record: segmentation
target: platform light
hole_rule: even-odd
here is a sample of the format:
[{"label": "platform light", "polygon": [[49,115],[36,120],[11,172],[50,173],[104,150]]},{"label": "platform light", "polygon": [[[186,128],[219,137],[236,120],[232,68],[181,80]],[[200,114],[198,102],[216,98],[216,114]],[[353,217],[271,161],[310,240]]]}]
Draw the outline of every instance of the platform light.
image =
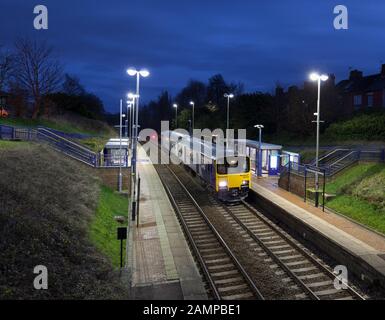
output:
[{"label": "platform light", "polygon": [[133,76],[135,76],[137,73],[136,69],[130,68],[127,70],[128,75]]},{"label": "platform light", "polygon": [[128,99],[131,99],[132,100],[136,98],[139,98],[139,95],[131,93],[128,93],[127,95]]},{"label": "platform light", "polygon": [[309,77],[311,81],[316,81],[320,80],[323,81],[327,81],[329,79],[328,75],[324,74],[320,75],[318,73],[314,72],[312,73],[311,73]]},{"label": "platform light", "polygon": [[138,183],[137,170],[137,150],[138,132],[139,124],[138,126],[139,118],[138,116],[139,112],[139,100],[140,94],[139,90],[140,86],[140,77],[146,78],[151,74],[147,69],[138,70],[134,68],[130,68],[126,70],[128,75],[133,77],[136,76],[136,99],[134,99],[135,102],[132,109],[133,115],[133,132],[132,155],[131,161],[132,165],[132,169],[131,167],[133,185],[131,188],[131,197],[132,201],[130,207],[131,216],[133,221],[136,219],[137,210],[136,201],[137,181]]},{"label": "platform light", "polygon": [[229,121],[230,121],[229,117],[230,117],[229,113],[230,103],[230,99],[234,98],[234,94],[230,93],[231,94],[226,93],[225,92],[224,97],[227,98],[227,119],[226,128],[229,129]]},{"label": "platform light", "polygon": [[139,71],[137,71],[137,70],[133,68],[129,68],[128,70],[127,68],[127,74],[130,76],[135,76],[139,74],[141,76],[145,78],[149,76],[150,74],[150,73],[147,69],[143,69]]},{"label": "platform light", "polygon": [[[324,74],[319,74],[314,72],[310,74],[310,80],[315,81],[316,81],[318,85],[317,106],[317,112],[313,114],[317,117],[316,124],[317,122],[316,141],[316,161],[315,165],[318,169],[319,161],[319,142],[320,120],[320,108],[321,86],[321,82],[325,82],[329,79],[328,75]],[[315,203],[316,207],[318,207],[319,191],[318,193],[319,187],[319,180],[318,173],[316,173],[315,176],[315,188],[316,196]]]},{"label": "platform light", "polygon": [[195,116],[195,103],[194,101],[190,101],[190,105],[192,106],[192,125],[191,123],[192,128],[192,132],[194,131],[194,127],[195,123],[194,124],[195,118],[194,120]]},{"label": "platform light", "polygon": [[177,121],[178,113],[177,115],[178,106],[175,102],[173,105],[173,107],[174,107],[176,111],[175,118],[175,130],[177,127]]},{"label": "platform light", "polygon": [[151,73],[147,70],[142,70],[139,72],[141,76],[145,78],[149,76],[150,74]]}]

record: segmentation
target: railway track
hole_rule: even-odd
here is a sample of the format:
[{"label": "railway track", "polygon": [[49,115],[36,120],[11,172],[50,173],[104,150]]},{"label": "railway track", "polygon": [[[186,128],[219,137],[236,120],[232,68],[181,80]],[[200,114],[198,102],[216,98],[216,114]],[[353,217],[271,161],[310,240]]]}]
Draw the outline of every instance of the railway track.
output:
[{"label": "railway track", "polygon": [[[267,257],[266,261],[270,262],[282,269],[277,274],[284,272],[300,287],[309,298],[317,300],[364,300],[363,296],[350,286],[346,285],[345,289],[339,289],[335,287],[335,281],[340,282],[336,275],[319,259],[314,256],[305,248],[268,219],[267,219],[257,210],[244,201],[234,206],[226,206],[221,205],[224,215],[228,219],[233,220],[234,225],[239,225],[264,251]],[[214,203],[218,202],[212,198]]]},{"label": "railway track", "polygon": [[165,165],[156,165],[156,169],[179,219],[204,275],[209,285],[213,298],[219,300],[264,299],[254,282],[242,266],[226,243],[215,228],[208,219],[203,211],[193,197],[174,173]]},{"label": "railway track", "polygon": [[[259,248],[258,254],[263,257],[265,262],[269,263],[272,270],[278,276],[286,275],[286,281],[294,282],[300,292],[295,297],[299,299],[330,300],[364,300],[363,296],[350,286],[346,286],[344,290],[335,288],[334,283],[337,277],[322,261],[314,256],[304,247],[297,241],[268,219],[259,211],[244,201],[234,205],[226,205],[216,199],[211,194],[209,198],[211,209],[216,210],[221,214],[234,229],[240,230],[239,235],[248,241],[254,241]],[[168,168],[169,173],[176,178],[186,191],[185,185],[191,184],[186,180],[191,178],[185,171],[182,178],[180,170],[185,170],[182,168],[178,169],[179,174]],[[190,193],[189,193],[194,202],[199,205]]]}]

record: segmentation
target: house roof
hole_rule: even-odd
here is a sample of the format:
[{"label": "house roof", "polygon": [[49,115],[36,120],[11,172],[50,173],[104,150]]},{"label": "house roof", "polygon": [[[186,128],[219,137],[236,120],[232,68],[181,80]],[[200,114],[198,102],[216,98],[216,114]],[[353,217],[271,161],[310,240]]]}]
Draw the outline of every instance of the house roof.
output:
[{"label": "house roof", "polygon": [[127,149],[129,145],[128,139],[126,138],[122,138],[120,144],[120,139],[118,138],[114,139],[111,139],[106,143],[105,148],[110,149],[120,148],[120,145],[124,150],[124,148]]},{"label": "house roof", "polygon": [[385,77],[381,74],[377,74],[366,76],[358,77],[340,81],[336,87],[340,90],[345,93],[368,92],[379,91],[385,89]]},{"label": "house roof", "polygon": [[[281,150],[282,148],[282,146],[281,145],[277,145],[264,142],[262,142],[261,147],[262,150]],[[259,141],[256,141],[247,139],[246,142],[246,146],[249,147],[259,149]]]}]

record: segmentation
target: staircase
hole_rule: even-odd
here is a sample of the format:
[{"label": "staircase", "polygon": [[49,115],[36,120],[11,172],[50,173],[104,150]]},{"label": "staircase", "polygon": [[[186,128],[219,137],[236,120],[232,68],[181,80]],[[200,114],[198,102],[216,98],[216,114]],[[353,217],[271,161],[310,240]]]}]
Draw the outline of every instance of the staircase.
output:
[{"label": "staircase", "polygon": [[44,142],[48,144],[56,150],[65,154],[90,166],[94,167],[98,166],[98,154],[87,148],[86,147],[64,137],[58,134],[54,131],[46,128],[39,127],[37,130],[36,139]]},{"label": "staircase", "polygon": [[37,129],[25,128],[17,128],[10,126],[0,125],[0,139],[9,140],[20,140],[44,142],[56,150],[88,165],[94,167],[99,166],[99,155],[86,147],[71,140],[65,137],[64,133],[60,134],[55,130],[43,127],[38,127]]},{"label": "staircase", "polygon": [[326,172],[327,176],[332,176],[336,174],[346,168],[359,161],[360,157],[360,151],[358,150],[346,150],[341,153],[340,153],[339,157],[335,157],[329,158],[328,162],[324,162],[319,166],[326,169]]},{"label": "staircase", "polygon": [[[325,155],[320,158],[319,159],[319,166],[326,166],[330,165],[349,154],[352,150],[353,149],[341,148],[336,148],[334,149]],[[309,164],[313,166],[317,163],[316,162],[315,159]]]}]

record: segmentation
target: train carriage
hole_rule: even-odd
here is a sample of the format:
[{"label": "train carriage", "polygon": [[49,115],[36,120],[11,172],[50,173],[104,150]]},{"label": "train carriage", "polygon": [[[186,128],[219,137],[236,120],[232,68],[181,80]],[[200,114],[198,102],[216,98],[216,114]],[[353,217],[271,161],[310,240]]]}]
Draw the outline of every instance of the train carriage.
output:
[{"label": "train carriage", "polygon": [[192,138],[188,135],[181,134],[176,132],[168,132],[164,135],[170,140],[166,144],[171,152],[175,156],[184,164],[199,176],[215,193],[220,200],[227,202],[235,202],[244,199],[248,196],[249,189],[251,186],[251,181],[250,158],[246,156],[234,154],[234,150],[227,148],[222,148],[214,144],[206,142],[196,138]]}]

